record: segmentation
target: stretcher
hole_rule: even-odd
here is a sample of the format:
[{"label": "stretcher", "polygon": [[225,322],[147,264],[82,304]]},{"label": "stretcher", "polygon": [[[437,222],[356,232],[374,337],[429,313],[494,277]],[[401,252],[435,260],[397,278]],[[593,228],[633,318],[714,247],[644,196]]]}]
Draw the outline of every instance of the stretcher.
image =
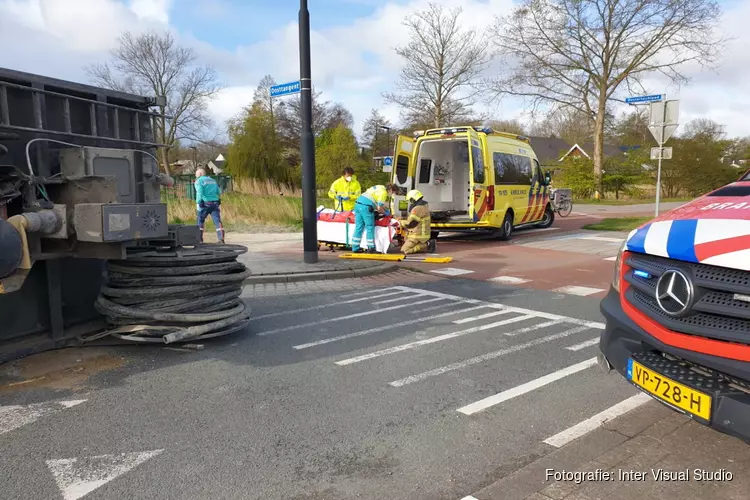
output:
[{"label": "stretcher", "polygon": [[368,254],[364,253],[360,254],[356,253],[346,253],[339,256],[340,258],[347,259],[377,260],[382,261],[401,261],[412,262],[435,263],[441,264],[444,263],[448,263],[452,261],[452,257],[420,257],[415,255],[393,254],[379,255],[381,254]]},{"label": "stretcher", "polygon": [[[355,223],[355,216],[353,211],[338,211],[318,207],[317,216],[317,232],[318,250],[322,246],[328,246],[333,252],[335,248],[351,249],[351,242],[354,235]],[[390,216],[384,216],[375,220],[375,245],[376,251],[382,254],[386,254],[398,232],[396,220]],[[365,246],[366,230],[362,235],[362,246]]]}]

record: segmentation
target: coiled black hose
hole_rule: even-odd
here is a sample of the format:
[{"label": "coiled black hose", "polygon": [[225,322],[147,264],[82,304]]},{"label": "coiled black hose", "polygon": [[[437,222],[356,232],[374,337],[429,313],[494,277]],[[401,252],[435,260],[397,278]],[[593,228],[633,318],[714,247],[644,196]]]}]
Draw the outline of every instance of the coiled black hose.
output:
[{"label": "coiled black hose", "polygon": [[107,262],[107,277],[94,307],[116,328],[103,333],[122,339],[138,342],[169,343],[210,338],[228,334],[245,328],[249,322],[250,309],[240,297],[244,280],[252,273],[244,264],[235,260],[248,249],[238,245],[216,244],[201,244],[192,248],[156,249],[147,247],[130,249],[126,260]]}]

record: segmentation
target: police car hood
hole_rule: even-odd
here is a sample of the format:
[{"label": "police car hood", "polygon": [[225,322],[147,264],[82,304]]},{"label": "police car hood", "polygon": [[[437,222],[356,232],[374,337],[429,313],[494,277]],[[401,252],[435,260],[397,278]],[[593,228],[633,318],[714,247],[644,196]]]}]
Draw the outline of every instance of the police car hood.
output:
[{"label": "police car hood", "polygon": [[726,186],[663,214],[630,233],[626,241],[626,249],[633,252],[643,253],[687,262],[700,263],[741,270],[750,270],[750,182],[737,182]]}]

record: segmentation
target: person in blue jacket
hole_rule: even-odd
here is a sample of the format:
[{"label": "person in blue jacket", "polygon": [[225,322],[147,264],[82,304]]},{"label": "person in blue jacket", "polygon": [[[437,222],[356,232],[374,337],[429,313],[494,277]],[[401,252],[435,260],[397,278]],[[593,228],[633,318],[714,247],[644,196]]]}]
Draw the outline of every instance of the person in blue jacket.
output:
[{"label": "person in blue jacket", "polygon": [[[388,184],[384,186],[380,185],[372,186],[357,198],[354,209],[355,219],[355,227],[352,242],[352,251],[356,253],[376,253],[375,236],[375,212],[386,215],[390,215],[390,211],[387,207],[387,203],[390,197],[398,193],[398,187],[393,184]],[[365,246],[367,250],[362,249],[362,236],[365,236]]]},{"label": "person in blue jacket", "polygon": [[207,176],[204,169],[198,168],[195,173],[196,180],[195,183],[196,199],[198,212],[198,225],[200,229],[200,241],[203,242],[203,237],[205,222],[206,218],[210,215],[216,228],[217,236],[219,242],[224,244],[224,233],[221,218],[220,207],[221,201],[220,199],[221,191],[215,180]]}]

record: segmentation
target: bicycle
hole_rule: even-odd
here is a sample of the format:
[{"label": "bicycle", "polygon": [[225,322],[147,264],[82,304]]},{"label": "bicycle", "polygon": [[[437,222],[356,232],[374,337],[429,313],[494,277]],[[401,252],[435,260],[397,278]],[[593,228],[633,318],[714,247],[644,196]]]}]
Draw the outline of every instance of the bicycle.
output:
[{"label": "bicycle", "polygon": [[572,199],[572,190],[564,188],[553,188],[551,191],[550,204],[553,211],[562,217],[567,217],[572,211],[573,206]]}]

